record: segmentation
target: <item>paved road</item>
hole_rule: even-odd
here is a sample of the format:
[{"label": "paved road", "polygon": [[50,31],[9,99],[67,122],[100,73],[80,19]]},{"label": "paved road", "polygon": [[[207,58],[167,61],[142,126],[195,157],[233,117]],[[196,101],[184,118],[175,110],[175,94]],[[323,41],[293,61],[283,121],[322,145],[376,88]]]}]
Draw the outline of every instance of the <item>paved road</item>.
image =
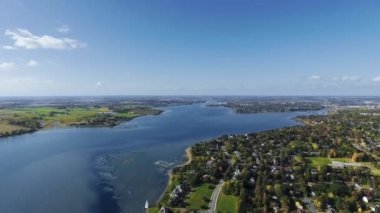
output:
[{"label": "paved road", "polygon": [[361,151],[371,156],[377,160],[380,160],[380,157],[374,154],[363,148],[357,144],[352,143],[353,146],[360,151]]},{"label": "paved road", "polygon": [[316,213],[318,212],[313,203],[312,204],[312,200],[309,198],[304,198],[303,201],[306,205],[308,210],[310,210],[311,213]]},{"label": "paved road", "polygon": [[222,189],[222,187],[224,183],[224,181],[220,181],[218,185],[217,184],[212,194],[210,199],[211,201],[209,203],[209,210],[206,212],[211,213],[216,213],[216,210],[218,198],[220,193]]}]

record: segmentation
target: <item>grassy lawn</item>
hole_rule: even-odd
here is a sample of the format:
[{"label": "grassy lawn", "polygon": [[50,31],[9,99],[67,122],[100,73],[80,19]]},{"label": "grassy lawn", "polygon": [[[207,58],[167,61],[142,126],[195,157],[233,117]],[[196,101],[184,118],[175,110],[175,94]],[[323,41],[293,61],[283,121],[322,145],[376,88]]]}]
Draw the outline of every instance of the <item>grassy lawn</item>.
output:
[{"label": "grassy lawn", "polygon": [[236,213],[238,210],[238,202],[239,200],[237,196],[229,195],[225,195],[222,190],[219,196],[217,204],[217,212],[224,213]]},{"label": "grassy lawn", "polygon": [[331,158],[331,160],[337,161],[345,163],[352,163],[354,162],[350,159],[352,158]]},{"label": "grassy lawn", "polygon": [[320,157],[307,157],[309,158],[306,158],[310,160],[313,167],[318,168],[325,166],[326,166],[331,163],[331,159],[330,158]]},{"label": "grassy lawn", "polygon": [[[337,161],[345,163],[352,163],[352,160],[349,158],[334,158],[316,157],[308,157],[308,158],[311,162],[313,167],[317,168],[331,164],[331,161]],[[368,167],[373,175],[380,176],[380,169],[375,167],[375,166],[373,163],[369,162],[357,162],[355,163],[359,163],[366,167]]]},{"label": "grassy lawn", "polygon": [[203,184],[200,186],[193,189],[195,190],[191,193],[190,197],[187,202],[189,203],[188,209],[194,210],[198,209],[202,209],[202,206],[204,206],[208,207],[209,202],[204,199],[206,196],[209,200],[211,196],[214,189],[214,185],[210,184]]},{"label": "grassy lawn", "polygon": [[159,213],[159,209],[155,207],[150,208],[148,209],[148,213]]},{"label": "grassy lawn", "polygon": [[331,161],[337,161],[347,163],[352,163],[352,160],[349,158],[336,158],[318,157],[307,157],[309,158],[306,158],[310,160],[313,167],[317,168],[329,165],[330,163],[331,165]]}]

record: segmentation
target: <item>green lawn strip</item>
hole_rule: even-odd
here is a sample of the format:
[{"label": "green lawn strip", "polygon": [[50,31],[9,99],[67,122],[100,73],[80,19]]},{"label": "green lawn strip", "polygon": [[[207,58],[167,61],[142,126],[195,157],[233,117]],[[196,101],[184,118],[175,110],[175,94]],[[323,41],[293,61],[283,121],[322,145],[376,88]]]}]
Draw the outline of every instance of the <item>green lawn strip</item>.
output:
[{"label": "green lawn strip", "polygon": [[[352,158],[330,158],[330,160],[341,162],[346,163],[352,163],[354,162],[350,159]],[[358,163],[360,163],[359,161]]]},{"label": "green lawn strip", "polygon": [[217,212],[224,213],[236,213],[238,210],[238,205],[239,199],[237,196],[231,195],[227,195],[222,192],[224,191],[221,191],[217,203]]},{"label": "green lawn strip", "polygon": [[326,166],[332,163],[330,162],[332,161],[337,161],[345,163],[352,163],[352,160],[349,158],[336,158],[318,157],[307,157],[311,162],[312,166],[317,168],[319,167]]},{"label": "green lawn strip", "polygon": [[[317,168],[331,164],[331,161],[337,161],[345,163],[352,163],[352,160],[349,158],[335,158],[317,157],[308,157],[308,158],[311,162],[313,167]],[[373,175],[380,176],[380,169],[375,166],[372,162],[355,162],[361,164],[366,167],[368,167]]]},{"label": "green lawn strip", "polygon": [[203,208],[204,209],[203,207],[208,207],[209,202],[203,198],[205,198],[210,199],[212,194],[214,190],[214,185],[210,184],[202,184],[201,186],[194,188],[194,190],[190,195],[190,197],[187,202],[188,202],[188,209],[193,210],[198,210]]},{"label": "green lawn strip", "polygon": [[150,208],[148,209],[148,213],[159,213],[159,208],[155,207]]},{"label": "green lawn strip", "polygon": [[331,164],[331,160],[330,158],[320,157],[307,157],[309,158],[306,158],[310,160],[313,167],[317,168],[321,167],[326,166],[329,164]]}]

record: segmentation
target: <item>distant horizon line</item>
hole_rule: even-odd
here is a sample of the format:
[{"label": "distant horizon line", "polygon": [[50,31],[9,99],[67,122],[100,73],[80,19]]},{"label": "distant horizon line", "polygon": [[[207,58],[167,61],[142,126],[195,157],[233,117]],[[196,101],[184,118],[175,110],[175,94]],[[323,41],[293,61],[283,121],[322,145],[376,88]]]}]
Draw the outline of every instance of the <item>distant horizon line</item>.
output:
[{"label": "distant horizon line", "polygon": [[45,98],[52,97],[379,97],[380,99],[380,95],[241,95],[237,94],[233,95],[202,95],[198,94],[194,95],[190,95],[186,94],[188,95],[14,95],[8,96],[4,95],[0,95],[0,98],[31,98],[42,97],[40,98],[47,97]]}]

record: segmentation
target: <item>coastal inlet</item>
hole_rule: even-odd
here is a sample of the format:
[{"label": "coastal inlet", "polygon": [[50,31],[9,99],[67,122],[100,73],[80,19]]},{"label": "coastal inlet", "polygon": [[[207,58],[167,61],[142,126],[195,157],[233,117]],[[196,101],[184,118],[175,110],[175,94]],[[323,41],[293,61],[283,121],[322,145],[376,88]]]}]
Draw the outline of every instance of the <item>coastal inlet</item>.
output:
[{"label": "coastal inlet", "polygon": [[[156,202],[166,188],[168,177],[167,172],[171,167],[185,162],[185,149],[190,146],[200,141],[217,137],[221,135],[254,132],[299,124],[293,118],[307,113],[300,112],[237,114],[228,108],[216,107],[208,107],[200,105],[162,107],[165,112],[159,115],[140,117],[112,128],[103,127],[89,128],[56,128],[38,131],[34,133],[0,139],[0,205],[0,212],[114,212],[144,212],[144,206],[146,199],[151,203]],[[44,200],[44,205],[39,205],[41,200]]]}]

